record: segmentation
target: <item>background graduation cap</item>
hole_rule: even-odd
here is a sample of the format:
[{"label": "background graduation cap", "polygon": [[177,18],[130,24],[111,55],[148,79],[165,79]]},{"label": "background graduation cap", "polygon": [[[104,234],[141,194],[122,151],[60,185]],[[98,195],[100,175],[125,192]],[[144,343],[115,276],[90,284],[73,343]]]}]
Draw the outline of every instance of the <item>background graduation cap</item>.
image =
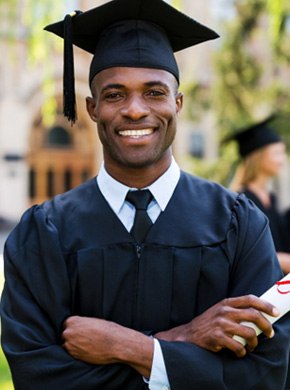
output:
[{"label": "background graduation cap", "polygon": [[244,157],[248,155],[254,151],[259,149],[267,145],[272,143],[281,142],[281,138],[278,134],[273,128],[272,123],[277,116],[273,114],[262,121],[238,130],[236,132],[225,139],[225,143],[233,140],[238,143],[240,157]]},{"label": "background graduation cap", "polygon": [[162,0],[114,0],[85,12],[77,11],[70,15],[66,15],[64,20],[47,26],[44,29],[64,38],[64,114],[72,123],[76,120],[74,81],[73,50],[73,44],[94,55],[90,69],[89,81],[91,82],[94,76],[103,69],[116,66],[143,67],[162,69],[172,73],[179,82],[178,67],[173,53],[186,48],[208,40],[218,38],[217,33],[177,10]]}]

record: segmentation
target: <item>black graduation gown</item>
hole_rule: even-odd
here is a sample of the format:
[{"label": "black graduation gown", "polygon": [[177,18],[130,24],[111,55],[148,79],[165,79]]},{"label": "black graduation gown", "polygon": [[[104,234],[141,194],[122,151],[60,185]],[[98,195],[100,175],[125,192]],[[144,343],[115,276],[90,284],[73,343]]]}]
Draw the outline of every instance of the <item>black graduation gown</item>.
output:
[{"label": "black graduation gown", "polygon": [[[76,390],[102,389],[139,390],[145,386],[139,374],[124,364],[97,366],[87,364],[72,358],[62,349],[60,336],[64,319],[71,315],[99,317],[148,333],[164,330],[185,323],[225,297],[251,293],[259,295],[282,276],[276,257],[265,216],[243,196],[232,193],[216,184],[182,173],[179,183],[166,209],[151,228],[140,254],[131,236],[110,208],[98,188],[95,179],[40,206],[33,207],[25,213],[20,223],[8,238],[5,249],[5,270],[6,280],[1,303],[3,347],[12,371],[15,388],[23,390],[49,389]],[[289,332],[282,318],[275,326],[276,336],[269,341],[263,338],[255,352],[240,360],[227,351],[213,353],[188,343],[160,341],[172,390],[197,389],[282,389],[285,377]]]},{"label": "black graduation gown", "polygon": [[286,217],[281,213],[279,211],[277,207],[277,200],[275,195],[273,194],[270,195],[270,199],[271,203],[270,207],[265,207],[257,196],[251,191],[247,187],[242,192],[258,206],[260,210],[262,210],[269,220],[270,227],[274,242],[275,247],[277,252],[290,252],[290,239],[289,232],[287,228]]}]

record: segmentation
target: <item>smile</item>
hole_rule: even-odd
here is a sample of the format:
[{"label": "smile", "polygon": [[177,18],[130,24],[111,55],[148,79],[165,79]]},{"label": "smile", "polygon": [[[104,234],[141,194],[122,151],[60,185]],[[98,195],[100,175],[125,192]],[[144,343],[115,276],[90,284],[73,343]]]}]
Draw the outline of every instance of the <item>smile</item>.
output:
[{"label": "smile", "polygon": [[155,131],[151,128],[147,128],[149,129],[145,129],[123,130],[118,132],[118,134],[125,137],[129,137],[138,138],[140,137],[149,135],[153,133]]}]

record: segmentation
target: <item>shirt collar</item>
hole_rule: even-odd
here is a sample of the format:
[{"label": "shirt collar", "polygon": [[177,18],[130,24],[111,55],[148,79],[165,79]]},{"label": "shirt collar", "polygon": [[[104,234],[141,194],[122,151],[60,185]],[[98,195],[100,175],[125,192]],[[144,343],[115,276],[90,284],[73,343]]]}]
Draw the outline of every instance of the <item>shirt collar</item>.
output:
[{"label": "shirt collar", "polygon": [[[119,182],[109,175],[105,168],[104,163],[102,163],[97,178],[97,182],[101,192],[110,205],[114,212],[118,214],[125,200],[127,193],[131,188]],[[175,189],[180,177],[180,169],[174,159],[172,157],[172,163],[166,172],[153,183],[147,187],[151,192],[162,211],[165,209]]]},{"label": "shirt collar", "polygon": [[175,161],[172,157],[172,162],[170,166],[166,172],[153,183],[148,187],[162,211],[164,211],[168,203],[171,198],[180,177],[180,169]]}]

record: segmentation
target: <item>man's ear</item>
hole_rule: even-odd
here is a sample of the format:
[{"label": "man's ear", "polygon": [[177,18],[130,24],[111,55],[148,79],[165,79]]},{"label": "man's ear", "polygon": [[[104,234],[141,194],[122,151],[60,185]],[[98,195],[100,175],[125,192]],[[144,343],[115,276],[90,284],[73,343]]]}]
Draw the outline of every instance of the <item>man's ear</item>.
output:
[{"label": "man's ear", "polygon": [[86,97],[86,108],[89,115],[91,119],[95,122],[97,121],[96,108],[96,102],[94,98],[92,97]]},{"label": "man's ear", "polygon": [[183,106],[183,94],[180,92],[178,92],[176,96],[176,113],[179,114]]}]

